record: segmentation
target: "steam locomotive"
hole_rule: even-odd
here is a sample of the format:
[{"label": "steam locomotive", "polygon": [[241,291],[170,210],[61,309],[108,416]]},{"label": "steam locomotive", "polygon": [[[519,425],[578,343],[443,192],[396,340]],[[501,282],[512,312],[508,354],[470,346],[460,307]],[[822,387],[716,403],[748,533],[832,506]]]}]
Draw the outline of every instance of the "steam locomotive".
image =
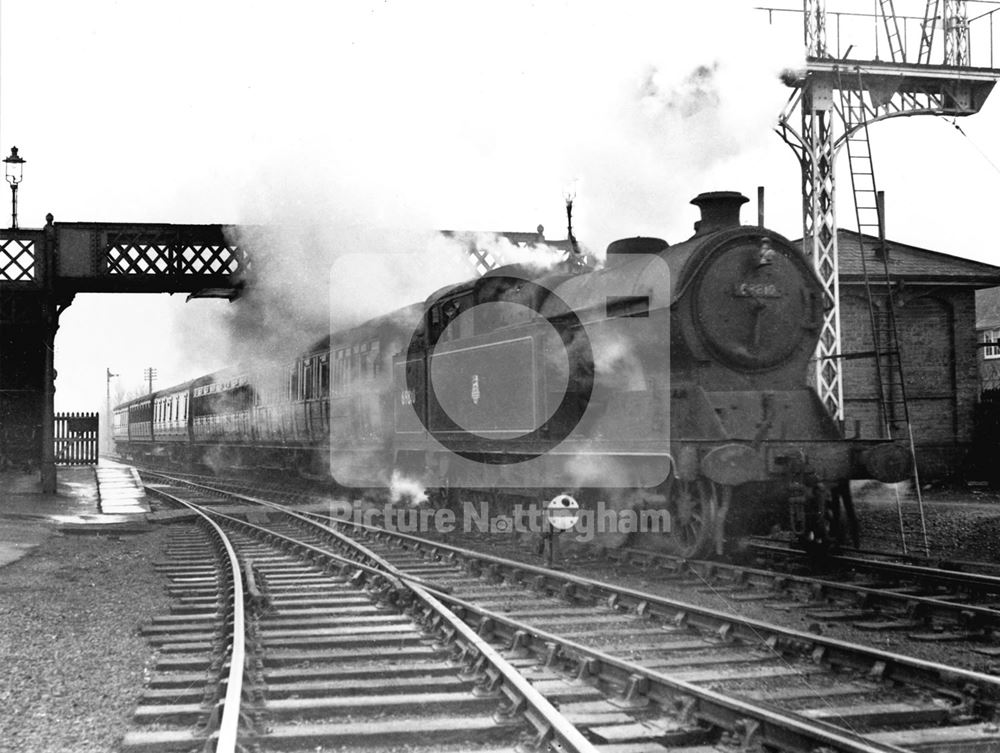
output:
[{"label": "steam locomotive", "polygon": [[665,510],[672,525],[654,533],[629,531],[618,538],[689,557],[723,552],[743,535],[786,528],[812,546],[823,547],[857,533],[849,480],[903,481],[910,473],[908,452],[895,443],[846,439],[806,381],[821,328],[825,305],[823,287],[801,252],[782,236],[763,227],[739,225],[740,206],[748,200],[737,192],[710,192],[692,200],[702,213],[692,238],[674,245],[655,238],[627,238],[610,244],[604,266],[594,269],[572,258],[546,269],[510,265],[436,292],[428,300],[343,331],[336,331],[282,369],[230,369],[116,406],[113,435],[120,454],[132,458],[189,465],[294,467],[357,488],[389,483],[394,474],[417,479],[445,500],[479,494],[501,504],[571,492],[585,509],[604,503],[615,510]]}]

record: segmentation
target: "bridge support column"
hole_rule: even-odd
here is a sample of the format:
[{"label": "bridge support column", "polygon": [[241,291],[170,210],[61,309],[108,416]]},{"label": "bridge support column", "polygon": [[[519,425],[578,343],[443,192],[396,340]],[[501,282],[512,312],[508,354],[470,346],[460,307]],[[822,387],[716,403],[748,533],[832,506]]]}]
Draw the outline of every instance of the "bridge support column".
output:
[{"label": "bridge support column", "polygon": [[[56,477],[54,435],[54,424],[55,418],[54,403],[55,385],[54,352],[55,337],[58,326],[58,317],[61,310],[57,303],[54,285],[55,257],[55,235],[53,225],[53,217],[50,213],[46,218],[45,234],[39,259],[42,274],[43,288],[45,292],[42,302],[42,329],[40,333],[43,351],[41,436],[41,456],[40,479],[43,493],[56,493]],[[72,298],[71,294],[62,308],[69,305]]]},{"label": "bridge support column", "polygon": [[18,472],[35,472],[42,469],[42,434],[45,374],[43,295],[36,291],[26,292],[4,291],[0,297],[0,470]]},{"label": "bridge support column", "polygon": [[41,457],[40,476],[42,493],[56,493],[56,477],[54,435],[55,412],[54,407],[55,380],[54,357],[54,340],[57,327],[57,315],[51,297],[43,305],[43,329],[42,333],[43,363],[42,391],[41,440]]}]

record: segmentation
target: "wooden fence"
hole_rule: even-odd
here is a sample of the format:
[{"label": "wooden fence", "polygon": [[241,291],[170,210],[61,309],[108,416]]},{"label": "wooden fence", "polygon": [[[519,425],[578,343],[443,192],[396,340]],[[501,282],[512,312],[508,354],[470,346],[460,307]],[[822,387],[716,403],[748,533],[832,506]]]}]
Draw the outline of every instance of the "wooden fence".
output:
[{"label": "wooden fence", "polygon": [[98,413],[62,413],[55,415],[54,439],[55,443],[55,461],[57,465],[85,465],[98,463],[99,417]]}]

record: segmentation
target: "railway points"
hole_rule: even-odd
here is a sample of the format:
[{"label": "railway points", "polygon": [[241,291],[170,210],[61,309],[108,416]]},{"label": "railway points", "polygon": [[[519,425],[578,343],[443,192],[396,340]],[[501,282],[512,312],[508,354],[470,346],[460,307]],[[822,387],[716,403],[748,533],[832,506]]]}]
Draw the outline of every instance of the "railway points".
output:
[{"label": "railway points", "polygon": [[[259,497],[232,492],[223,486],[212,491],[217,510],[246,511],[246,504],[255,503],[268,512],[255,516],[271,533],[343,556],[358,556],[350,537],[360,535],[366,551],[359,561],[364,566],[389,563],[401,577],[413,577],[474,628],[519,659],[522,670],[533,665],[603,690],[612,706],[669,709],[675,715],[639,726],[623,722],[589,726],[588,734],[607,745],[616,734],[642,739],[648,747],[668,740],[704,743],[725,734],[745,741],[745,727],[735,719],[755,719],[753,734],[790,744],[784,735],[804,735],[815,744],[819,734],[837,750],[921,749],[932,742],[954,751],[992,743],[991,709],[1000,695],[1000,683],[990,676],[771,625],[568,574],[344,521],[317,527],[318,515],[297,513]],[[146,476],[155,489],[174,483],[186,494],[205,495],[210,487],[196,480],[153,476]],[[826,720],[823,731],[809,727],[811,720]],[[753,702],[768,703],[767,714]],[[231,501],[218,505],[220,492]],[[833,733],[829,725],[847,725]],[[687,710],[677,719],[678,704]],[[705,727],[706,718],[720,727]]]},{"label": "railway points", "polygon": [[[172,594],[181,598],[177,614],[155,620],[146,630],[163,654],[152,687],[133,717],[141,728],[125,736],[124,750],[158,750],[197,742],[191,730],[201,718],[216,719],[203,733],[218,750],[233,750],[240,715],[252,717],[252,723],[242,722],[242,741],[267,749],[386,746],[403,743],[416,750],[461,750],[491,742],[508,748],[521,739],[558,743],[561,749],[589,753],[595,750],[566,718],[491,647],[457,619],[420,585],[420,578],[399,578],[395,569],[363,547],[355,547],[356,563],[271,528],[247,523],[177,496],[177,492],[158,486],[152,492],[184,505],[203,517],[225,549],[232,580],[227,588],[221,581],[204,540],[176,544],[171,551],[181,559],[163,565],[173,578]],[[207,688],[192,686],[200,671],[229,665],[229,680],[214,679]],[[243,580],[253,607],[244,626],[242,588],[231,584]],[[240,700],[245,665],[251,682],[249,702]],[[557,702],[578,695],[569,689],[550,694]],[[233,652],[228,657],[218,655],[222,646]],[[180,725],[172,731],[162,727],[171,722]]]}]

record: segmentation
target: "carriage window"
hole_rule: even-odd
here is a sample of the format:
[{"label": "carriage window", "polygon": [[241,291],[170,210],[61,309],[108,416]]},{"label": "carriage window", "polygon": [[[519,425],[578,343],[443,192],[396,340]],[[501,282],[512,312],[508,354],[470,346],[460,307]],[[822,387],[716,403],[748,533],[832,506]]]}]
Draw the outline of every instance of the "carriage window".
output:
[{"label": "carriage window", "polygon": [[369,363],[370,349],[370,343],[364,343],[359,346],[357,358],[358,360],[358,372],[361,379],[368,379],[370,375]]},{"label": "carriage window", "polygon": [[354,344],[350,350],[350,377],[349,377],[352,382],[357,381],[361,376],[361,353],[359,344]]},{"label": "carriage window", "polygon": [[377,374],[379,370],[378,358],[379,350],[379,344],[378,340],[371,340],[361,345],[359,355],[360,362],[359,369],[363,379],[373,379]]},{"label": "carriage window", "polygon": [[346,348],[340,348],[335,351],[333,358],[333,394],[342,394],[346,392],[348,377],[348,352]]},{"label": "carriage window", "polygon": [[330,371],[329,354],[325,354],[320,357],[319,368],[319,376],[320,392],[322,397],[328,396],[330,389]]},{"label": "carriage window", "polygon": [[318,357],[313,357],[310,362],[309,366],[310,384],[310,398],[315,399],[321,397],[319,379],[319,373],[320,365]]}]

